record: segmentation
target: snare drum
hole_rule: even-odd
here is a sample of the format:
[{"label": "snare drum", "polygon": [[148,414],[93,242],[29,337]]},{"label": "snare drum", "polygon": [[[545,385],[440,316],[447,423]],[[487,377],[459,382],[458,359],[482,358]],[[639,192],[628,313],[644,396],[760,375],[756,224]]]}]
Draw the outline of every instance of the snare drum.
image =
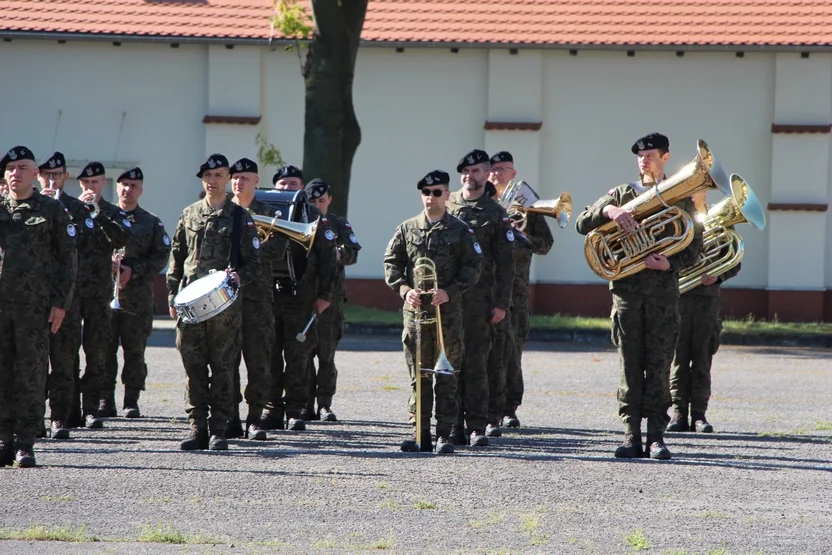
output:
[{"label": "snare drum", "polygon": [[233,304],[237,297],[239,288],[234,284],[229,274],[223,271],[212,270],[209,274],[198,279],[186,286],[174,297],[173,304],[178,316],[184,323],[193,324],[205,321],[217,315]]}]

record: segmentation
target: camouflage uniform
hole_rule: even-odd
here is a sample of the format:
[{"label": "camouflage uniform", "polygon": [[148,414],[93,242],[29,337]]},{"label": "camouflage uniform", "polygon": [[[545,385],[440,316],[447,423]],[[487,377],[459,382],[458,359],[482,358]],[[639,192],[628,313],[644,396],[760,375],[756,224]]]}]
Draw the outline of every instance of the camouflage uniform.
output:
[{"label": "camouflage uniform", "polygon": [[[335,363],[335,355],[338,344],[342,337],[344,324],[343,304],[346,300],[345,266],[356,264],[361,247],[354,232],[346,218],[328,212],[326,216],[335,235],[335,243],[340,252],[340,258],[336,263],[336,274],[332,302],[328,309],[319,315],[316,323],[318,339],[317,345],[312,351],[309,360],[309,399],[306,412],[314,414],[314,402],[317,397],[317,408],[330,407],[335,393],[338,373]],[[318,357],[318,368],[316,373],[314,357]]]},{"label": "camouflage uniform", "polygon": [[[637,451],[641,451],[641,419],[646,418],[648,422],[648,446],[654,437],[660,439],[669,420],[667,413],[671,403],[669,372],[679,332],[680,320],[678,310],[679,289],[678,284],[679,271],[695,262],[702,248],[702,225],[695,222],[694,239],[684,250],[668,257],[671,268],[667,271],[646,269],[630,276],[610,282],[613,299],[611,337],[618,350],[621,361],[620,384],[618,391],[619,413],[627,433],[638,439]],[[607,205],[622,206],[639,195],[631,184],[617,186],[579,215],[576,221],[577,231],[584,235],[610,220],[601,213]],[[675,204],[693,216],[695,211],[692,200],[687,198]]]},{"label": "camouflage uniform", "polygon": [[679,307],[681,323],[670,380],[670,389],[674,411],[674,420],[684,419],[683,430],[687,428],[688,409],[690,409],[692,428],[698,419],[704,421],[711,393],[711,369],[712,357],[718,350],[722,325],[720,314],[720,285],[738,273],[741,267],[741,263],[730,270],[718,276],[716,283],[709,285],[700,285],[680,296]]},{"label": "camouflage uniform", "polygon": [[[275,320],[273,311],[274,291],[272,275],[272,261],[282,259],[285,255],[288,245],[288,239],[281,235],[271,235],[261,244],[260,255],[260,265],[256,279],[241,290],[242,302],[242,352],[238,355],[234,370],[234,418],[239,420],[239,404],[244,399],[241,390],[240,362],[244,356],[248,381],[245,391],[245,399],[249,407],[248,424],[256,419],[258,424],[271,392],[270,379]],[[250,214],[273,217],[277,211],[275,207],[254,198],[247,209]]]},{"label": "camouflage uniform", "polygon": [[527,221],[524,233],[528,241],[521,240],[516,242],[514,254],[515,267],[512,291],[511,324],[513,335],[507,338],[507,344],[505,352],[506,384],[506,396],[503,414],[509,418],[516,418],[516,411],[522,402],[524,387],[522,371],[522,354],[529,330],[530,267],[533,254],[547,255],[555,241],[544,215],[528,213],[526,217]]},{"label": "camouflage uniform", "polygon": [[[316,299],[332,300],[335,280],[334,233],[329,227],[328,218],[321,217],[311,250],[307,257],[299,244],[290,243],[285,259],[274,261],[272,266],[275,283],[274,303],[275,331],[275,344],[272,352],[271,375],[271,394],[264,416],[264,428],[282,427],[284,414],[287,419],[298,421],[296,429],[303,429],[301,415],[309,399],[308,368],[310,353],[317,343],[316,325],[310,327],[304,342],[300,342],[295,338],[305,327],[311,317]],[[297,282],[293,283],[285,272],[289,257],[297,256],[300,252],[305,257],[305,269]],[[309,204],[309,217],[311,222],[320,216],[320,212]]]},{"label": "camouflage uniform", "polygon": [[60,203],[34,192],[30,198],[16,202],[9,196],[0,196],[0,385],[0,444],[11,445],[14,440],[16,449],[26,451],[31,455],[36,436],[42,426],[44,411],[50,335],[49,315],[52,307],[68,310],[72,303],[73,285],[76,276],[75,231]]},{"label": "camouflage uniform", "polygon": [[466,422],[468,426],[467,432],[483,435],[489,415],[489,393],[488,360],[494,333],[493,327],[490,323],[493,308],[509,309],[514,268],[514,234],[506,212],[499,203],[485,195],[476,200],[465,200],[461,190],[451,194],[447,207],[450,213],[463,221],[475,232],[477,243],[481,246],[483,260],[478,282],[463,294],[463,312],[465,335],[465,355],[459,379],[458,395],[461,400],[456,432],[458,441]]},{"label": "camouflage uniform", "polygon": [[127,212],[126,219],[131,223],[132,235],[128,240],[122,258],[122,265],[132,268],[131,280],[118,293],[122,310],[114,312],[112,318],[112,330],[105,363],[105,380],[102,398],[115,410],[113,402],[118,374],[117,354],[120,343],[124,354],[124,366],[122,372],[122,382],[125,386],[124,409],[135,408],[141,392],[145,389],[147,370],[145,355],[146,344],[152,329],[153,316],[155,309],[153,288],[155,276],[166,267],[170,253],[170,240],[162,222],[157,216],[137,206],[135,210]]},{"label": "camouflage uniform", "polygon": [[[102,198],[98,201],[99,213],[94,220],[87,215],[82,222],[76,222],[77,227],[85,226],[86,230],[79,234],[77,295],[79,299],[79,311],[83,324],[82,343],[86,359],[86,367],[78,390],[83,396],[83,414],[88,417],[97,415],[105,379],[105,362],[112,329],[112,311],[110,304],[113,296],[112,256],[114,250],[125,246],[131,234],[131,225],[123,211]],[[76,357],[76,379],[80,374],[80,358]]]},{"label": "camouflage uniform", "polygon": [[[193,432],[205,433],[206,424],[210,423],[211,435],[223,436],[231,416],[234,399],[232,388],[234,366],[241,349],[241,304],[238,300],[222,312],[203,322],[191,324],[178,320],[176,342],[187,375],[186,396],[186,409]],[[179,291],[211,271],[224,272],[229,264],[234,213],[238,206],[229,199],[221,209],[214,209],[203,199],[185,208],[180,218],[173,238],[167,278],[170,306]],[[259,242],[251,216],[241,208],[241,217],[238,274],[243,289],[257,279],[260,264]]]},{"label": "camouflage uniform", "polygon": [[[471,230],[463,223],[446,212],[441,220],[431,225],[423,213],[406,221],[398,227],[384,254],[385,282],[404,299],[413,286],[413,267],[420,257],[429,257],[436,266],[437,288],[445,290],[450,300],[440,306],[440,312],[446,356],[456,372],[464,368],[464,356],[468,346],[463,340],[463,294],[476,286],[482,263],[481,251]],[[436,396],[436,437],[448,437],[458,418],[459,406],[457,375],[436,375],[435,386],[430,374],[422,374],[421,399],[422,412],[421,433],[430,437],[430,421],[433,409],[433,397]],[[417,331],[421,333],[421,367],[433,368],[440,349],[435,325],[422,325],[419,331],[415,322],[416,310],[405,301],[403,308],[403,348],[410,376],[409,421],[415,428]],[[435,317],[435,308],[430,305],[431,295],[423,295],[421,308],[427,318]]]}]

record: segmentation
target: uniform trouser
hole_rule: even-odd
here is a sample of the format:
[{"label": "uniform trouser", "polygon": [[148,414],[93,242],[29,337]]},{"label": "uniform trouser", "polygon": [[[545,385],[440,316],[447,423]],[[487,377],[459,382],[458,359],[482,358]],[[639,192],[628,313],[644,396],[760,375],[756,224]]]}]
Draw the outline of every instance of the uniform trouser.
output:
[{"label": "uniform trouser", "polygon": [[126,389],[145,390],[147,374],[147,367],[145,361],[145,352],[148,339],[152,331],[153,321],[153,312],[152,306],[137,310],[126,310],[114,311],[112,317],[112,331],[106,355],[104,384],[102,391],[102,398],[110,398],[114,396],[118,374],[118,349],[121,344],[124,357],[124,364],[121,375],[121,380]]},{"label": "uniform trouser", "polygon": [[712,357],[718,350],[722,325],[719,315],[720,307],[720,298],[715,296],[692,296],[688,294],[681,297],[679,303],[679,311],[681,320],[680,333],[675,353],[670,381],[670,388],[673,405],[687,412],[689,405],[691,412],[706,412],[711,392],[711,369]]},{"label": "uniform trouser", "polygon": [[[402,343],[410,377],[411,392],[409,398],[409,424],[416,426],[416,379],[417,357],[422,368],[433,369],[440,352],[440,347],[436,324],[417,325],[413,312],[404,311]],[[457,374],[450,375],[421,373],[421,430],[426,430],[430,428],[431,417],[434,411],[434,396],[437,428],[444,428],[450,434],[450,428],[458,421],[459,403],[457,396]],[[456,370],[462,368],[465,345],[461,339],[463,335],[462,320],[458,317],[454,318],[448,311],[442,311],[441,316],[443,327],[443,340],[445,347],[445,354],[451,366]],[[422,349],[417,353],[417,348],[420,344]]]},{"label": "uniform trouser", "polygon": [[489,323],[491,307],[481,303],[474,303],[465,302],[463,307],[464,337],[465,344],[462,364],[458,379],[457,395],[460,407],[457,420],[458,431],[462,431],[467,423],[467,431],[484,431],[488,415],[489,401],[488,374],[488,359],[493,340],[493,326]]},{"label": "uniform trouser", "polygon": [[494,326],[493,340],[487,364],[489,401],[488,406],[488,423],[498,426],[505,410],[506,402],[506,392],[507,374],[506,355],[512,341],[513,333],[511,315],[512,310],[508,310],[503,321]]},{"label": "uniform trouser", "polygon": [[0,442],[10,443],[14,440],[19,446],[31,448],[35,442],[36,436],[43,425],[46,383],[48,370],[49,338],[48,308],[2,301],[0,305]]},{"label": "uniform trouser", "polygon": [[[80,300],[80,316],[83,321],[82,332],[82,345],[85,353],[86,363],[84,374],[80,379],[80,391],[83,397],[83,414],[96,414],[99,406],[105,377],[105,360],[111,333],[113,311],[110,307],[108,299],[90,298],[82,298]],[[76,357],[76,376],[80,375],[80,357]]]},{"label": "uniform trouser", "polygon": [[[327,310],[318,315],[316,326],[318,340],[317,345],[311,352],[308,365],[309,371],[309,405],[313,404],[315,398],[317,398],[318,407],[329,407],[336,392],[336,386],[338,373],[335,363],[335,356],[338,345],[343,336],[344,323],[343,302],[341,298],[334,298]],[[318,360],[318,366],[316,371],[315,362],[316,356]]]},{"label": "uniform trouser", "polygon": [[315,298],[303,298],[277,293],[275,297],[274,308],[275,326],[274,345],[272,353],[271,374],[271,393],[267,408],[269,412],[284,410],[287,417],[299,418],[302,410],[306,407],[309,396],[308,375],[308,367],[310,352],[317,343],[316,323],[309,328],[304,342],[297,341],[296,336],[303,331],[312,313]]},{"label": "uniform trouser", "polygon": [[[239,403],[245,398],[246,403],[252,408],[258,417],[268,401],[271,390],[271,382],[272,347],[275,336],[275,320],[272,302],[254,299],[247,299],[243,296],[242,313],[242,349],[236,360],[234,368],[234,406],[238,407]],[[244,397],[241,392],[240,362],[245,359],[247,379]]]},{"label": "uniform trouser", "polygon": [[207,419],[212,431],[225,431],[231,414],[234,398],[232,387],[234,365],[241,349],[241,303],[237,301],[219,314],[203,322],[195,324],[185,324],[180,320],[177,324],[176,344],[181,356],[186,373],[186,411],[192,424],[203,425]]},{"label": "uniform trouser", "polygon": [[617,346],[621,362],[620,371],[620,383],[618,391],[619,414],[626,428],[633,432],[639,431],[642,417],[664,429],[669,421],[668,410],[671,404],[669,375],[680,327],[677,297],[650,296],[631,292],[613,292],[613,305],[611,334],[613,343]]},{"label": "uniform trouser", "polygon": [[76,386],[76,359],[80,347],[81,329],[81,321],[79,305],[76,298],[71,307],[66,313],[61,326],[56,334],[49,334],[49,359],[51,368],[47,381],[47,395],[49,399],[51,420],[66,423],[73,411],[78,412],[80,408]]},{"label": "uniform trouser", "polygon": [[512,329],[512,335],[506,349],[506,397],[505,414],[514,414],[522,402],[524,390],[524,384],[522,372],[522,355],[529,332],[529,313],[527,307],[511,309]]}]

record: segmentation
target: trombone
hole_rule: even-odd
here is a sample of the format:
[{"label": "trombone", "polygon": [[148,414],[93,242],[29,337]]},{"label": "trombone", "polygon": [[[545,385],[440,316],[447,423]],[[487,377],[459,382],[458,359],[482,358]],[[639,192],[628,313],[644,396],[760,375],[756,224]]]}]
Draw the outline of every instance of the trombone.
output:
[{"label": "trombone", "polygon": [[[455,371],[447,358],[445,351],[440,306],[435,306],[435,316],[429,317],[427,311],[421,307],[417,309],[414,321],[416,328],[416,362],[415,366],[416,392],[416,418],[415,436],[416,450],[420,451],[422,446],[421,435],[421,401],[422,373],[442,375],[453,375]],[[416,260],[413,270],[413,287],[421,295],[432,295],[438,290],[438,278],[435,264],[429,257],[422,257]],[[422,362],[422,340],[421,329],[423,325],[435,325],[440,351],[433,368],[424,368]]]}]

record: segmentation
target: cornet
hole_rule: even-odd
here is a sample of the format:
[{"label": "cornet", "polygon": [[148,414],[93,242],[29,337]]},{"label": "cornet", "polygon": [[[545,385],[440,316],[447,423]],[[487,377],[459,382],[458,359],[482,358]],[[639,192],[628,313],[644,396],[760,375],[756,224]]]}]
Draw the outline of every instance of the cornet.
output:
[{"label": "cornet", "polygon": [[110,304],[110,308],[114,310],[122,310],[119,300],[121,260],[122,260],[124,249],[123,247],[115,251],[114,258],[118,263],[118,268],[114,277],[114,286],[113,299]]}]

